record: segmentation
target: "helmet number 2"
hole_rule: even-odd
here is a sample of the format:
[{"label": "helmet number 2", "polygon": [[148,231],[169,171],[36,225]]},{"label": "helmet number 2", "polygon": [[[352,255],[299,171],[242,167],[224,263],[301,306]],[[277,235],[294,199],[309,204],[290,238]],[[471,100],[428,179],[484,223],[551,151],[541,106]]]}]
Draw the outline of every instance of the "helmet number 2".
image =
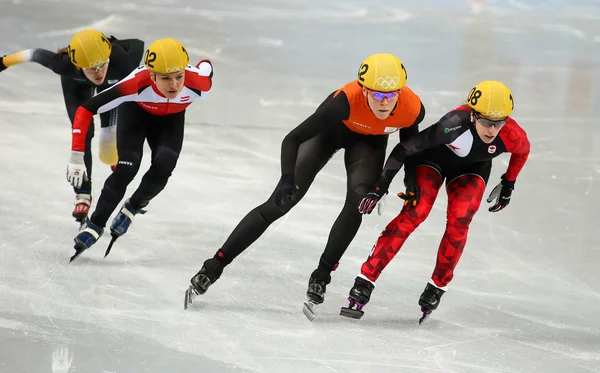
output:
[{"label": "helmet number 2", "polygon": [[477,105],[478,100],[482,95],[482,91],[475,88],[473,88],[470,92],[468,97],[467,99],[470,103],[472,105]]},{"label": "helmet number 2", "polygon": [[363,75],[367,73],[369,67],[368,64],[362,64],[360,67],[359,71],[358,78],[361,82],[365,82],[364,81]]},{"label": "helmet number 2", "polygon": [[154,68],[153,62],[156,61],[157,56],[155,52],[150,52],[148,49],[145,54],[144,61],[147,66],[151,68]]}]

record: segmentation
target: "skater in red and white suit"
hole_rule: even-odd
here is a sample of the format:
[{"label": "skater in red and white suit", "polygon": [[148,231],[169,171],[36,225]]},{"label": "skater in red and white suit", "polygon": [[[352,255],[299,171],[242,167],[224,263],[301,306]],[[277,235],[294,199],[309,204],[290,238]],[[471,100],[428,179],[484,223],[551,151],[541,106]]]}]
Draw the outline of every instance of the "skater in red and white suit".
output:
[{"label": "skater in red and white suit", "polygon": [[486,201],[493,202],[490,212],[497,212],[508,205],[515,182],[529,155],[530,145],[525,131],[510,117],[514,104],[511,92],[504,84],[494,81],[482,81],[470,91],[466,104],[458,107],[445,115],[438,122],[422,131],[415,137],[396,146],[389,157],[376,187],[360,202],[359,211],[368,215],[386,192],[393,178],[409,157],[416,162],[416,173],[405,178],[406,192],[398,195],[405,200],[404,207],[398,216],[390,222],[381,234],[368,258],[364,263],[350,293],[350,308],[356,304],[358,311],[368,302],[377,278],[398,252],[411,233],[426,219],[445,180],[448,199],[446,228],[439,247],[436,265],[431,278],[419,300],[423,312],[427,314],[436,309],[442,296],[451,280],[466,243],[469,226],[480,205],[491,170],[492,159],[504,152],[511,153],[510,163],[499,184],[494,189]]}]

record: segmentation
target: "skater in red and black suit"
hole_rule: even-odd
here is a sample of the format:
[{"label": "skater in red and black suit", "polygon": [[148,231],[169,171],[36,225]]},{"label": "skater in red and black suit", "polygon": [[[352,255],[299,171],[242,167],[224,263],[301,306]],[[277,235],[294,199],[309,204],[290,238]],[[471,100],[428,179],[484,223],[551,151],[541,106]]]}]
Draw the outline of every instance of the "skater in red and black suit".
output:
[{"label": "skater in red and black suit", "polygon": [[511,153],[510,163],[500,182],[493,190],[486,201],[494,203],[488,211],[498,212],[508,205],[517,178],[529,155],[530,145],[525,131],[509,116],[513,110],[514,104],[511,92],[504,84],[496,81],[482,81],[470,91],[466,104],[458,107],[445,115],[438,122],[419,133],[416,137],[400,143],[394,148],[385,164],[381,177],[376,186],[360,203],[359,212],[369,214],[387,190],[394,176],[408,159],[416,163],[416,185],[407,185],[407,192],[398,195],[405,200],[404,207],[398,216],[390,222],[381,234],[350,291],[350,308],[342,308],[342,315],[358,318],[362,316],[362,308],[369,300],[377,278],[398,252],[411,233],[426,219],[445,180],[448,199],[446,228],[439,247],[436,265],[431,279],[418,301],[425,316],[438,307],[440,300],[452,278],[466,243],[469,226],[480,205],[491,170],[493,158],[505,152]]}]

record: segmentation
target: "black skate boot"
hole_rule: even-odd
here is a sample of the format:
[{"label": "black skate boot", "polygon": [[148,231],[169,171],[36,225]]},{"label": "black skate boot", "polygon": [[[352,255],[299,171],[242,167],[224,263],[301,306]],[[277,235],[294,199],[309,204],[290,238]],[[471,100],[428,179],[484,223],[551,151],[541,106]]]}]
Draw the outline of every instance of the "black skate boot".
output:
[{"label": "black skate boot", "polygon": [[419,304],[423,313],[422,318],[418,321],[420,325],[432,311],[436,310],[439,305],[441,298],[445,291],[429,283],[428,283],[425,288],[419,299]]},{"label": "black skate boot", "polygon": [[132,223],[136,214],[145,214],[147,210],[139,209],[135,209],[128,198],[123,205],[122,208],[112,221],[110,229],[111,235],[111,240],[107,248],[105,253],[105,257],[109,254],[115,241],[121,236],[125,234]]},{"label": "black skate boot", "polygon": [[375,287],[373,283],[361,277],[356,277],[354,286],[350,291],[348,299],[350,303],[348,307],[342,307],[339,315],[351,318],[360,319],[364,315],[364,311],[361,309],[369,302],[371,294]]},{"label": "black skate boot", "polygon": [[74,239],[74,244],[75,254],[70,258],[70,262],[71,262],[81,255],[84,251],[88,249],[94,244],[95,244],[102,235],[104,231],[104,228],[92,223],[89,217],[86,217],[84,224],[84,228],[80,232]]},{"label": "black skate boot", "polygon": [[315,317],[313,306],[323,303],[327,285],[331,282],[331,274],[325,270],[317,268],[317,269],[313,271],[309,280],[307,292],[306,294],[308,299],[304,304],[303,311],[305,315],[311,322]]},{"label": "black skate boot", "polygon": [[222,262],[215,258],[210,258],[204,262],[203,266],[199,272],[191,278],[189,287],[185,294],[184,309],[186,309],[191,306],[194,298],[198,295],[204,294],[212,284],[218,280],[222,273],[224,268]]}]

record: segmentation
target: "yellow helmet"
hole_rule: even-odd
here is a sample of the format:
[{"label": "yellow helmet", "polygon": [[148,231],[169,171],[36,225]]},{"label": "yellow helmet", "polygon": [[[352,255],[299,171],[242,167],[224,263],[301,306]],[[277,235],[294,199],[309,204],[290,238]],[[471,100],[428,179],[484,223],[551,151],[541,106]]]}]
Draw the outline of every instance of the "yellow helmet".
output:
[{"label": "yellow helmet", "polygon": [[154,41],[145,52],[144,61],[145,66],[152,72],[163,74],[167,74],[182,71],[185,69],[189,62],[189,56],[186,50],[180,42],[171,38],[165,38]]},{"label": "yellow helmet", "polygon": [[68,47],[68,51],[71,62],[76,66],[80,68],[95,68],[107,62],[111,54],[112,46],[108,38],[102,33],[96,30],[87,29],[76,33],[71,40]]},{"label": "yellow helmet", "polygon": [[402,62],[394,55],[387,53],[378,53],[370,56],[361,64],[358,73],[358,82],[364,87],[375,91],[388,92],[399,90],[406,84],[407,76],[406,70]]},{"label": "yellow helmet", "polygon": [[514,108],[514,103],[511,91],[502,82],[488,80],[481,82],[470,90],[466,103],[471,109],[485,116],[495,118],[504,118],[510,115]]}]

